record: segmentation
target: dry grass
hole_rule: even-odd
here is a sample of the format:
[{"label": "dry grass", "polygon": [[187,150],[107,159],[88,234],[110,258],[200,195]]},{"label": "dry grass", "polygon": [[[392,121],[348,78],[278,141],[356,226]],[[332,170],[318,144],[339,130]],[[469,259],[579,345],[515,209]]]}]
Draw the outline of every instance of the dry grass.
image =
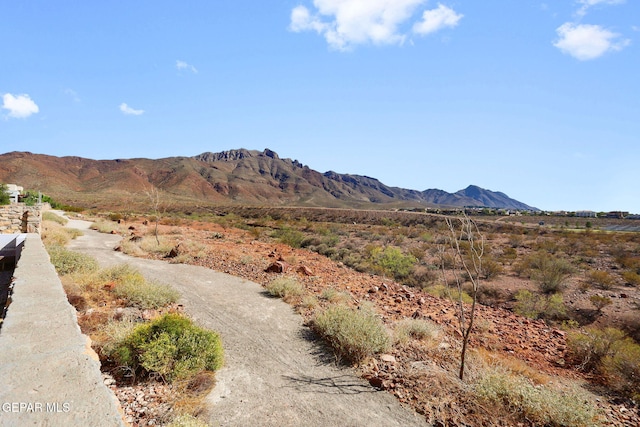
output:
[{"label": "dry grass", "polygon": [[394,342],[398,344],[406,343],[409,339],[424,340],[430,339],[435,340],[443,333],[442,329],[443,328],[431,321],[423,319],[419,319],[405,318],[396,323],[394,329]]},{"label": "dry grass", "polygon": [[281,298],[287,302],[293,302],[299,299],[304,294],[305,290],[304,286],[294,277],[280,277],[275,279],[266,285],[266,289],[272,296]]},{"label": "dry grass", "polygon": [[383,323],[370,306],[362,306],[358,309],[353,309],[344,305],[331,305],[328,309],[316,316],[313,322],[314,329],[329,342],[338,356],[350,362],[358,364],[377,353],[387,351],[390,347],[391,339]]},{"label": "dry grass", "polygon": [[97,231],[101,233],[110,234],[123,234],[126,232],[125,228],[116,222],[107,220],[100,219],[91,224],[90,228]]}]

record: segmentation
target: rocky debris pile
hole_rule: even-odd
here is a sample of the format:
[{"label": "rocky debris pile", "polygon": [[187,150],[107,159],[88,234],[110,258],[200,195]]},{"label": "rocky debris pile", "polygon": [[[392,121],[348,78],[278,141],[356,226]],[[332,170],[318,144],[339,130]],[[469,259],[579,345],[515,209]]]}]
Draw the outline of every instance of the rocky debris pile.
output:
[{"label": "rocky debris pile", "polygon": [[124,418],[127,423],[133,427],[152,426],[159,426],[167,424],[173,417],[172,401],[175,399],[175,392],[171,386],[160,382],[147,382],[130,385],[118,385],[115,379],[109,373],[103,373],[103,378],[104,382],[114,393],[119,401],[124,413]]}]

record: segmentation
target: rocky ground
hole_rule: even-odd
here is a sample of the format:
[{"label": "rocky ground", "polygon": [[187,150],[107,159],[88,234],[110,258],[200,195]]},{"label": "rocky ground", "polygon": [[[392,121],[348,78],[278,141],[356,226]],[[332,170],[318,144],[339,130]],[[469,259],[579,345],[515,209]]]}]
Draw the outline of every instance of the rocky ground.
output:
[{"label": "rocky ground", "polygon": [[[462,425],[475,417],[460,414],[460,423],[455,423],[456,413],[467,411],[455,406],[461,404],[452,396],[439,396],[437,406],[432,398],[425,398],[424,388],[440,380],[443,394],[450,388],[450,376],[438,375],[439,371],[450,371],[458,368],[445,360],[455,361],[458,348],[456,306],[448,301],[396,283],[392,280],[357,272],[318,254],[277,243],[256,240],[247,232],[231,228],[224,229],[215,224],[195,223],[188,227],[164,227],[162,233],[173,234],[180,233],[179,242],[199,243],[204,248],[197,257],[179,259],[261,283],[267,284],[280,274],[296,276],[305,286],[309,293],[316,296],[321,305],[326,303],[326,289],[349,293],[353,304],[364,301],[370,301],[375,304],[385,322],[390,325],[406,317],[429,319],[441,326],[447,333],[443,345],[434,351],[440,355],[428,362],[424,355],[435,350],[408,345],[396,345],[391,354],[383,355],[360,368],[361,375],[369,380],[372,385],[389,391],[403,403],[411,406],[433,422],[444,417],[451,420],[450,425]],[[566,339],[564,331],[547,325],[543,320],[532,320],[515,315],[510,310],[479,306],[475,330],[471,340],[472,348],[496,355],[505,360],[512,360],[541,381],[587,381],[584,375],[565,366]],[[640,411],[620,401],[602,395],[596,401],[606,418],[607,425],[618,426],[640,425]],[[493,416],[488,411],[477,407],[477,425],[483,424]],[[518,288],[520,279],[504,277],[501,286]],[[298,309],[304,317],[311,314],[299,305]],[[281,273],[267,272],[270,266]],[[174,255],[181,253],[179,245]]]},{"label": "rocky ground", "polygon": [[[274,242],[261,241],[245,231],[209,223],[194,223],[187,226],[161,226],[161,235],[172,236],[179,244],[169,262],[187,262],[251,280],[265,285],[281,274],[294,276],[304,284],[308,293],[317,297],[320,306],[328,304],[327,289],[348,293],[351,305],[370,300],[376,307],[388,326],[407,317],[428,319],[441,326],[446,334],[438,348],[422,348],[414,344],[396,345],[390,354],[381,355],[358,370],[374,386],[392,393],[401,402],[412,407],[435,425],[499,425],[490,409],[465,401],[464,386],[452,379],[451,372],[455,372],[459,343],[457,328],[456,306],[445,300],[381,277],[357,272],[318,254]],[[583,374],[565,365],[566,333],[539,320],[532,320],[515,315],[510,310],[479,306],[475,330],[471,340],[471,347],[486,358],[494,357],[512,361],[513,365],[541,383],[566,381],[584,383],[588,380]],[[158,383],[134,386],[118,387],[109,376],[104,380],[117,394],[132,425],[155,425],[165,419],[170,409],[171,390]],[[604,394],[595,401],[606,418],[606,426],[640,426],[640,412],[621,400],[611,399]],[[125,235],[124,239],[145,234],[148,230],[141,223],[133,223]],[[516,288],[523,286],[520,279],[508,276],[501,278],[500,286]],[[314,309],[300,304],[297,308],[301,315],[310,318]],[[195,244],[199,249],[197,256],[186,256],[188,251],[191,255]],[[472,360],[467,375],[474,375]],[[164,255],[147,255],[158,259]]]}]

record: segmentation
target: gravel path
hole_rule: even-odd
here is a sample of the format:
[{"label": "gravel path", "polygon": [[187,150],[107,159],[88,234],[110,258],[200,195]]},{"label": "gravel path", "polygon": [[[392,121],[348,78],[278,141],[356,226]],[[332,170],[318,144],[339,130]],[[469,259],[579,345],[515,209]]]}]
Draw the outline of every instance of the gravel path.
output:
[{"label": "gravel path", "polygon": [[102,266],[127,263],[135,267],[149,279],[170,284],[179,291],[186,311],[196,322],[221,334],[225,350],[225,367],[218,372],[216,386],[207,398],[209,422],[212,426],[368,426],[427,426],[423,417],[401,406],[392,395],[375,389],[354,374],[352,370],[336,366],[333,362],[333,358],[302,324],[302,319],[285,302],[268,297],[259,284],[201,267],[129,257],[112,249],[118,244],[120,236],[103,234],[88,229],[90,222],[71,220],[67,227],[82,229],[85,234],[72,242],[68,248],[94,256]]}]

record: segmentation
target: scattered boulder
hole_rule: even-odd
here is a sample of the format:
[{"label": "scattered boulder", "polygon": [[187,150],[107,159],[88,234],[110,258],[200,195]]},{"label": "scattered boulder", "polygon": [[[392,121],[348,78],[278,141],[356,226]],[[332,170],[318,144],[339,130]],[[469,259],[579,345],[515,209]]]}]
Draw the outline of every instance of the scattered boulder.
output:
[{"label": "scattered boulder", "polygon": [[396,363],[396,359],[393,355],[387,354],[382,354],[380,357],[381,360],[388,363]]},{"label": "scattered boulder", "polygon": [[272,273],[284,273],[287,269],[287,264],[283,261],[276,261],[273,263],[265,269],[265,272]]},{"label": "scattered boulder", "polygon": [[297,271],[302,274],[306,276],[312,276],[314,275],[313,271],[306,266],[304,265],[302,265],[298,267]]}]

